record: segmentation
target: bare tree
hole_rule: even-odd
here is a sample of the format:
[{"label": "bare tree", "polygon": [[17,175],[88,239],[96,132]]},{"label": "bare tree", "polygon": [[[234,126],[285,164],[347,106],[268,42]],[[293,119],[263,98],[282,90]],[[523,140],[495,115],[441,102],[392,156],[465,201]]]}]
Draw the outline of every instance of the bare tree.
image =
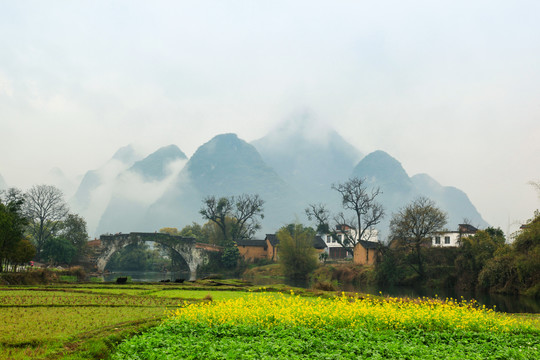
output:
[{"label": "bare tree", "polygon": [[[358,241],[369,239],[375,226],[382,220],[385,214],[382,205],[376,201],[377,196],[381,194],[380,188],[368,190],[365,179],[354,177],[343,183],[339,184],[333,184],[332,189],[336,190],[341,196],[343,210],[349,211],[349,215],[343,212],[340,212],[332,217],[333,223],[331,228],[329,222],[331,215],[324,205],[320,204],[310,204],[305,210],[309,220],[313,219],[317,221],[317,229],[320,233],[326,230],[345,248],[354,247]],[[343,241],[337,234],[343,234]],[[355,231],[347,231],[347,228],[353,229]]]},{"label": "bare tree", "polygon": [[329,223],[330,219],[330,212],[323,203],[319,203],[317,204],[309,204],[305,211],[306,215],[310,221],[315,220],[317,224],[317,232],[320,234],[326,234],[330,233]]},{"label": "bare tree", "polygon": [[213,222],[221,229],[225,242],[233,241],[234,242],[241,239],[251,238],[260,227],[259,218],[264,219],[263,209],[264,201],[257,195],[250,195],[244,194],[239,196],[215,198],[217,196],[208,196],[203,201],[203,206],[199,212],[203,218]]},{"label": "bare tree", "polygon": [[232,216],[236,221],[233,222],[232,236],[235,241],[239,239],[247,239],[252,237],[256,231],[260,229],[260,224],[257,218],[264,219],[263,209],[264,201],[257,195],[251,195],[243,194],[237,197],[233,197],[231,201],[234,201],[234,210]]},{"label": "bare tree", "polygon": [[64,220],[68,213],[68,207],[64,200],[63,193],[56,187],[48,185],[37,185],[32,187],[29,191],[25,193],[24,213],[29,221],[29,232],[35,243],[38,256],[41,252],[43,246],[48,239],[55,234],[60,222]]},{"label": "bare tree", "polygon": [[203,201],[203,206],[199,212],[202,215],[203,219],[211,221],[217,225],[220,229],[223,235],[223,239],[226,240],[228,237],[230,232],[227,228],[228,223],[227,221],[227,217],[230,216],[233,208],[233,206],[230,199],[225,197],[217,198],[214,196],[207,196]]},{"label": "bare tree", "polygon": [[398,251],[404,252],[407,257],[407,264],[412,267],[422,279],[425,277],[425,248],[431,244],[431,236],[443,229],[447,222],[447,214],[438,208],[434,202],[428,198],[424,197],[419,197],[393,215],[390,223],[391,239],[396,242]]}]

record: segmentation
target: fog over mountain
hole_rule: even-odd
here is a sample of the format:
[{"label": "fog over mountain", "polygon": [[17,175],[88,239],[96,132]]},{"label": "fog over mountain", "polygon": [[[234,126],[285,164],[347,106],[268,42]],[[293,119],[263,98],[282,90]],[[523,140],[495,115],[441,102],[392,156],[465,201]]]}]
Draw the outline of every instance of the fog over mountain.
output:
[{"label": "fog over mountain", "polygon": [[296,211],[300,208],[299,198],[291,187],[270,167],[264,162],[255,147],[240,139],[234,134],[224,134],[217,136],[198,148],[194,154],[163,196],[150,207],[147,214],[148,226],[157,224],[156,228],[167,226],[181,227],[189,224],[193,221],[202,222],[199,212],[204,198],[211,195],[222,196],[230,196],[244,194],[258,194],[265,202],[265,213],[264,228],[270,230],[278,224],[282,225],[295,219],[290,217],[291,210]]},{"label": "fog over mountain", "polygon": [[91,235],[96,232],[98,223],[110,201],[112,194],[116,177],[123,171],[132,166],[134,162],[140,158],[132,144],[121,148],[115,153],[111,159],[99,168],[94,170],[89,170],[84,176],[74,196],[69,201],[72,210],[85,218],[88,225],[88,230]]},{"label": "fog over mountain", "polygon": [[145,158],[136,162],[128,169],[123,171],[115,178],[111,188],[111,195],[110,200],[99,221],[96,232],[100,234],[110,232],[148,231],[145,225],[145,215],[149,206],[162,196],[184,166],[187,160],[186,155],[175,145],[169,145],[159,149]]},{"label": "fog over mountain", "polygon": [[348,178],[352,169],[362,156],[358,150],[346,141],[336,131],[321,124],[315,124],[306,117],[301,117],[300,120],[287,122],[261,139],[252,142],[259,152],[266,163],[275,169],[277,173],[301,195],[305,203],[313,202],[330,201],[327,197],[330,184],[340,182]]},{"label": "fog over mountain", "polygon": [[65,197],[69,199],[74,195],[78,188],[81,179],[72,179],[65,175],[63,171],[59,167],[54,167],[47,173],[42,183],[49,184],[53,184],[62,191]]},{"label": "fog over mountain", "polygon": [[199,212],[204,198],[210,195],[227,196],[246,194],[258,194],[265,202],[261,236],[293,221],[308,223],[303,210],[310,203],[325,203],[332,212],[340,209],[340,200],[337,193],[330,188],[332,184],[344,181],[353,176],[365,178],[369,187],[379,187],[383,193],[377,199],[385,208],[387,216],[378,228],[385,238],[391,214],[419,195],[428,196],[449,214],[448,228],[453,229],[466,218],[475,226],[483,227],[488,226],[465,193],[453,187],[442,186],[427,174],[420,174],[410,177],[397,159],[380,150],[370,153],[360,160],[361,153],[332,129],[311,127],[306,123],[287,124],[250,144],[233,134],[220,134],[199,147],[190,159],[174,144],[164,147],[136,162],[137,156],[131,146],[122,148],[101,168],[87,172],[71,202],[73,207],[87,219],[91,233],[96,236],[106,232],[156,231],[163,227],[182,227],[193,222],[203,223]]},{"label": "fog over mountain", "polygon": [[410,177],[402,166],[400,162],[385,152],[380,150],[369,154],[357,164],[351,175],[366,179],[370,187],[378,187],[382,192],[377,199],[385,207],[386,215],[379,227],[385,233],[392,215],[415,198],[419,196],[425,196],[433,200],[443,210],[449,214],[447,227],[452,230],[456,229],[458,224],[467,219],[472,225],[483,228],[489,225],[478,212],[465,193],[453,187],[444,187],[426,174],[420,174]]}]

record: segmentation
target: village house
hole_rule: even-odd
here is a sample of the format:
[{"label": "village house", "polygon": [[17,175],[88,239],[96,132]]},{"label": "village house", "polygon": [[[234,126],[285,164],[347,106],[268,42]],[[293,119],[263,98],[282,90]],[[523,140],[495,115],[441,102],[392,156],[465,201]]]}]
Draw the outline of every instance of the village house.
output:
[{"label": "village house", "polygon": [[[252,262],[258,259],[263,259],[265,258],[271,261],[278,261],[279,240],[275,234],[267,234],[264,240],[243,240],[237,241],[237,246],[242,257],[248,262]],[[326,244],[320,236],[315,236],[313,245],[319,254],[325,252],[326,248]]]},{"label": "village house", "polygon": [[[327,249],[328,259],[333,260],[345,259],[354,257],[354,250],[352,246],[347,248],[342,246],[345,241],[347,236],[353,239],[356,243],[358,239],[357,230],[347,225],[340,225],[334,236],[327,234],[321,236],[326,243]],[[367,229],[362,237],[361,241],[378,243],[378,230],[374,229]]]},{"label": "village house", "polygon": [[238,240],[237,245],[240,255],[243,258],[248,262],[252,262],[256,260],[262,259],[266,259],[268,257],[267,252],[268,254],[268,246],[266,240]]},{"label": "village house", "polygon": [[379,242],[372,241],[368,241],[360,240],[355,246],[353,252],[353,263],[359,265],[374,265],[377,261],[377,257],[379,249]]},{"label": "village house", "polygon": [[459,247],[461,238],[462,238],[474,235],[478,230],[477,228],[471,225],[467,224],[458,224],[458,231],[445,231],[437,233],[432,237],[431,245],[435,247]]}]

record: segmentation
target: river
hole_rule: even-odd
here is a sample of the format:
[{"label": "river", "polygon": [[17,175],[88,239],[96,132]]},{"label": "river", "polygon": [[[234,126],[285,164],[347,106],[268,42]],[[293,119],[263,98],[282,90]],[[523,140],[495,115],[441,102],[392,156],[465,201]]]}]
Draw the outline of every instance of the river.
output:
[{"label": "river", "polygon": [[[484,305],[488,308],[503,312],[514,313],[540,313],[540,301],[534,298],[523,296],[518,296],[472,292],[459,292],[452,289],[438,289],[403,287],[381,287],[359,286],[349,284],[345,284],[339,287],[343,291],[368,293],[368,294],[398,297],[409,297],[413,298],[420,297],[440,298],[441,299],[452,298],[458,300],[462,299],[467,301],[476,300],[480,305]],[[103,274],[103,280],[107,282],[114,282],[118,276],[129,276],[133,282],[159,282],[163,280],[189,279],[189,272],[154,272],[132,271],[125,271],[121,272]],[[297,287],[309,288],[308,282],[304,281],[291,281],[284,279],[266,279],[249,280],[256,285],[269,285],[281,283]],[[200,274],[201,278],[205,274]]]}]

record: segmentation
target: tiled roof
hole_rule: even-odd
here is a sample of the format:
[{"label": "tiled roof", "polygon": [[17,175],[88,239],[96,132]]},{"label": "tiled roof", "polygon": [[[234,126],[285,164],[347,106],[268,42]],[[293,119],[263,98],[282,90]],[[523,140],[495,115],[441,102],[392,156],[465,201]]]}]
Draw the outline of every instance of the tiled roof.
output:
[{"label": "tiled roof", "polygon": [[314,239],[313,244],[314,248],[319,249],[325,249],[327,246],[325,242],[320,236],[316,236]]},{"label": "tiled roof", "polygon": [[460,224],[458,225],[460,233],[461,232],[470,233],[475,233],[479,230],[477,228],[469,224]]},{"label": "tiled roof", "polygon": [[[313,244],[314,248],[319,249],[323,249],[327,247],[326,243],[324,241],[320,236],[316,236],[313,241]],[[270,242],[272,246],[275,246],[279,244],[279,240],[275,234],[268,234],[266,235],[266,239]]]},{"label": "tiled roof", "polygon": [[266,246],[266,241],[264,240],[257,240],[253,239],[251,240],[238,240],[236,241],[237,245],[242,246],[257,246],[262,247]]},{"label": "tiled roof", "polygon": [[376,249],[378,248],[380,244],[379,243],[374,241],[369,241],[361,240],[357,242],[365,248],[368,249]]},{"label": "tiled roof", "polygon": [[268,240],[272,246],[277,246],[275,245],[279,244],[279,240],[277,238],[275,234],[266,234],[266,236],[265,240]]}]

